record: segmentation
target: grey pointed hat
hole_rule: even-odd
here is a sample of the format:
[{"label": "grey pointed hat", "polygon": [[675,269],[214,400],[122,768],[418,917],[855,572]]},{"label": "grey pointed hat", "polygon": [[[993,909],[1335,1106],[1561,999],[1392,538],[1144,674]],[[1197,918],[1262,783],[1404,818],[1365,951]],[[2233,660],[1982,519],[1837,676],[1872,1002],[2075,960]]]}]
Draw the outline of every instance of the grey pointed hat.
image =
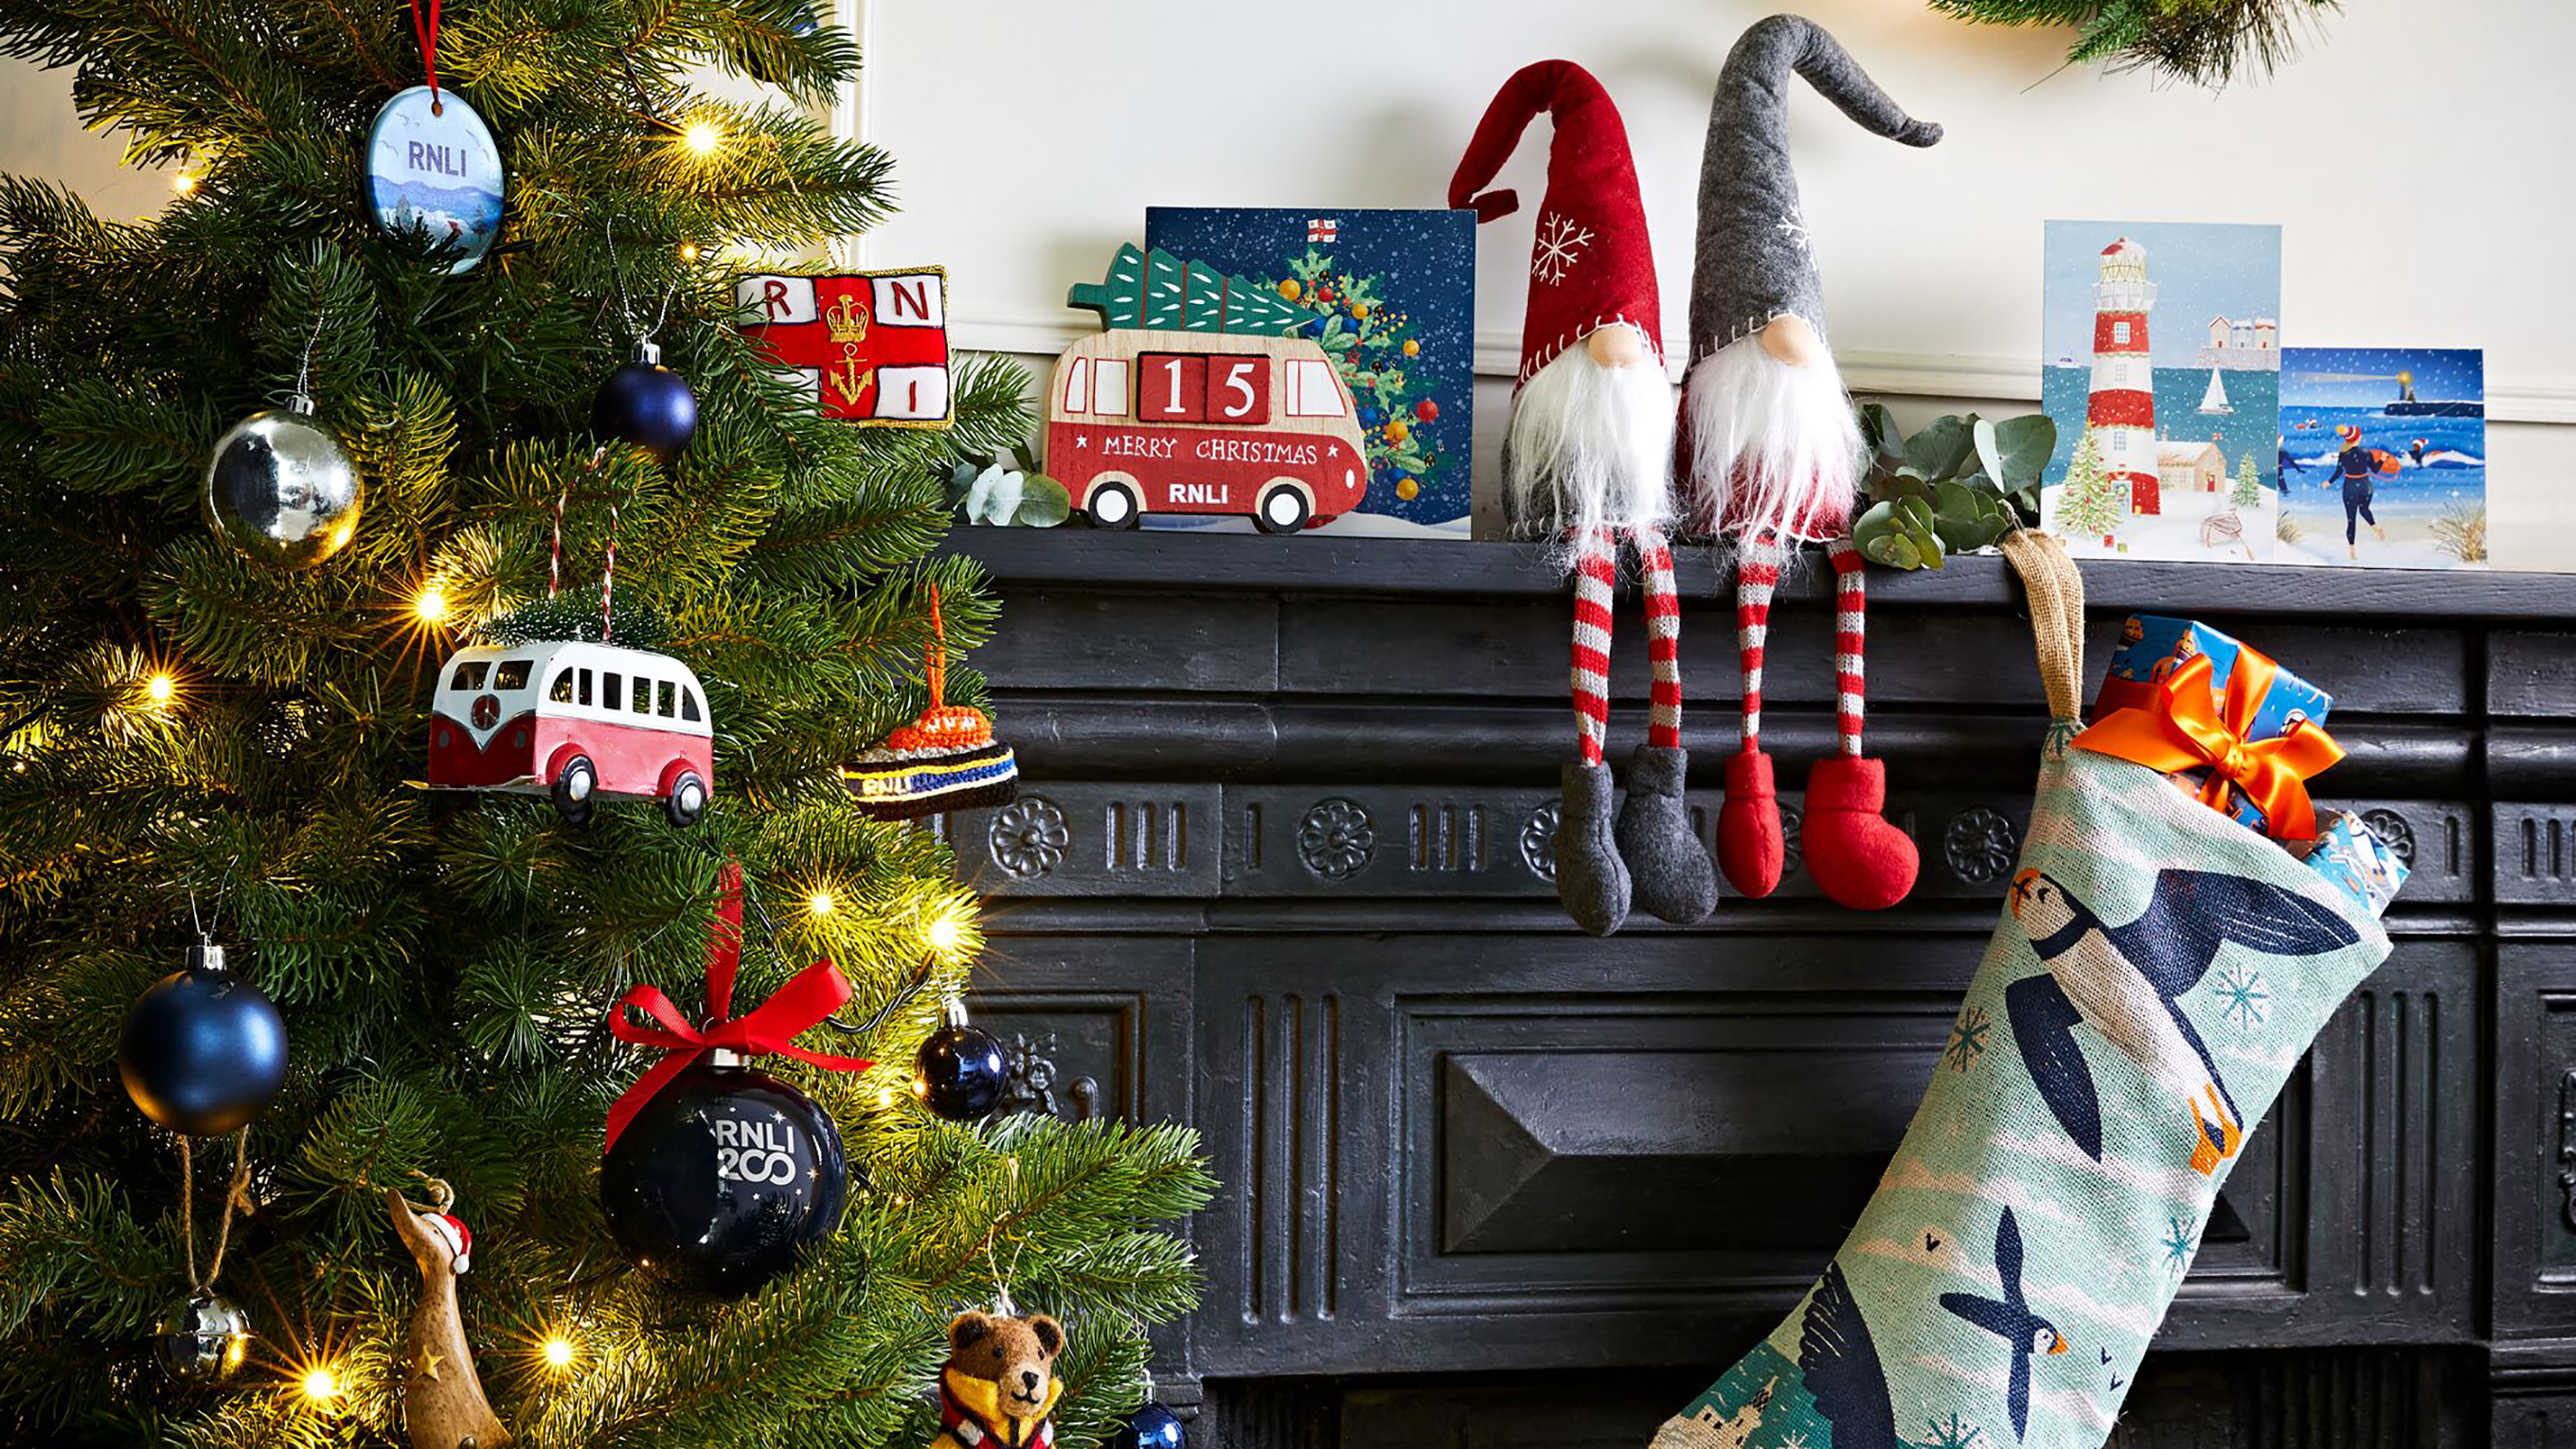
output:
[{"label": "grey pointed hat", "polygon": [[1940,125],[1914,119],[1881,90],[1832,36],[1804,17],[1783,14],[1758,21],[1739,38],[1727,59],[1715,95],[1703,157],[1691,307],[1689,357],[1693,362],[1760,328],[1781,314],[1795,314],[1824,336],[1825,322],[1821,283],[1813,264],[1785,127],[1786,86],[1793,70],[1866,129],[1913,146],[1930,146],[1943,136]]}]

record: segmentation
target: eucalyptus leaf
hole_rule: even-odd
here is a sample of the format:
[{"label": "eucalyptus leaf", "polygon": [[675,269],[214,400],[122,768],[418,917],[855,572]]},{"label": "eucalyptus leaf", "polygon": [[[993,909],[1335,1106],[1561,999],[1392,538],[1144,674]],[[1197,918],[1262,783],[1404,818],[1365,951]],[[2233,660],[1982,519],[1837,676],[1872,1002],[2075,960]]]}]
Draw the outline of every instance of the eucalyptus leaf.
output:
[{"label": "eucalyptus leaf", "polygon": [[1995,444],[2000,461],[1988,460],[1988,471],[2007,493],[2036,484],[2055,449],[2058,434],[2055,422],[2046,413],[2018,416],[1994,425]]},{"label": "eucalyptus leaf", "polygon": [[1976,453],[1986,475],[2000,479],[2004,474],[1996,424],[1978,417],[1972,425],[1972,435]]},{"label": "eucalyptus leaf", "polygon": [[1889,460],[1901,459],[1904,454],[1905,436],[1898,427],[1890,410],[1880,403],[1870,401],[1859,408],[1861,430],[1874,455]]},{"label": "eucalyptus leaf", "polygon": [[1966,421],[1953,414],[1936,419],[1906,441],[1904,457],[1907,468],[1925,478],[1934,479],[1952,477],[1973,450],[1973,437]]},{"label": "eucalyptus leaf", "polygon": [[1071,512],[1070,493],[1061,482],[1041,473],[1031,473],[1026,476],[1019,505],[1010,521],[1020,526],[1037,527],[1054,527],[1067,521]]}]

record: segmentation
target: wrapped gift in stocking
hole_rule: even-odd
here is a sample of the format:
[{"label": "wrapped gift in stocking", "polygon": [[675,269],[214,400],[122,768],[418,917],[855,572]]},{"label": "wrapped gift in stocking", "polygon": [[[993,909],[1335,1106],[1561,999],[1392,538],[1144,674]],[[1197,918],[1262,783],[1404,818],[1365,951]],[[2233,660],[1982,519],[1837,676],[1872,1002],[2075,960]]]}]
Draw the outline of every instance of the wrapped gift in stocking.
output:
[{"label": "wrapped gift in stocking", "polygon": [[[1879,1188],[1819,1281],[1785,1321],[1655,1436],[1657,1449],[1893,1449],[1920,1442],[2083,1449],[2101,1446],[2197,1247],[2220,1188],[2257,1123],[2331,1013],[2391,949],[2377,918],[2402,871],[2384,854],[2368,863],[2384,892],[2346,870],[2345,816],[2306,860],[2141,764],[2088,747],[2076,724],[2083,634],[2080,581],[2055,540],[2022,532],[2005,545],[2028,584],[2053,724],[2022,856],[1997,930],[1966,994],[1953,1040]],[[2308,810],[2304,781],[2264,781],[2299,817]],[[2262,773],[2241,749],[2220,749],[2226,768]]]},{"label": "wrapped gift in stocking", "polygon": [[[1507,508],[1517,535],[1550,540],[1574,581],[1571,673],[1578,753],[1563,769],[1563,811],[1554,847],[1558,893],[1570,916],[1593,935],[1615,932],[1635,903],[1667,921],[1689,923],[1706,917],[1716,903],[1716,873],[1682,798],[1688,762],[1680,739],[1679,614],[1669,545],[1661,530],[1670,512],[1674,401],[1663,369],[1658,297],[1650,247],[1624,125],[1596,78],[1561,59],[1527,66],[1507,82],[1484,115],[1450,185],[1450,206],[1475,208],[1481,221],[1509,215],[1518,205],[1513,192],[1480,190],[1492,181],[1529,123],[1544,111],[1554,122],[1545,198],[1536,228],[1522,356],[1503,456]],[[1643,578],[1651,683],[1648,734],[1631,762],[1626,800],[1613,815],[1613,785],[1605,760],[1613,593],[1621,544],[1633,546]]]},{"label": "wrapped gift in stocking", "polygon": [[1772,592],[1802,542],[1828,542],[1837,579],[1838,752],[1812,767],[1800,851],[1820,891],[1840,904],[1872,910],[1895,904],[1910,891],[1918,868],[1914,843],[1884,818],[1885,766],[1862,753],[1863,562],[1848,541],[1863,441],[1825,336],[1824,308],[1783,125],[1786,94],[1794,72],[1871,131],[1917,147],[1935,143],[1942,128],[1910,117],[1880,90],[1831,36],[1804,18],[1783,15],[1758,22],[1737,41],[1721,74],[1704,153],[1690,322],[1692,357],[1682,407],[1684,500],[1695,529],[1719,534],[1736,544],[1744,698],[1742,750],[1729,761],[1718,840],[1720,864],[1737,891],[1759,898],[1777,888],[1786,855],[1771,758],[1759,748],[1760,685]]}]

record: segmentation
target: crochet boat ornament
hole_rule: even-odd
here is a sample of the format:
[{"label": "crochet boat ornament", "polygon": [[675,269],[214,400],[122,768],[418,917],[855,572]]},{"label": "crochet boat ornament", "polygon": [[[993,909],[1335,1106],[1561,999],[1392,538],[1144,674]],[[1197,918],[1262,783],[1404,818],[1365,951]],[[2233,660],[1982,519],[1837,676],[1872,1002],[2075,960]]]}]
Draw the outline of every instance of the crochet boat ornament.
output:
[{"label": "crochet boat ornament", "polygon": [[937,587],[929,593],[933,636],[927,659],[928,708],[842,770],[843,780],[862,813],[880,819],[901,820],[1005,803],[1017,797],[1018,770],[1012,748],[995,740],[989,716],[972,706],[947,704],[943,698],[947,653]]}]

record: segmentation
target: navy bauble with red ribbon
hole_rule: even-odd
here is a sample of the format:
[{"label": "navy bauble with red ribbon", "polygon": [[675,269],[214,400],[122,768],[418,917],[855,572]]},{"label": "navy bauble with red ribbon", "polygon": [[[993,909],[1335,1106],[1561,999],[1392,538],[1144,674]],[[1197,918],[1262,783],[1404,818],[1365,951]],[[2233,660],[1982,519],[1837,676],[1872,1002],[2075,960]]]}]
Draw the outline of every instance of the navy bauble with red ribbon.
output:
[{"label": "navy bauble with red ribbon", "polygon": [[752,1292],[791,1268],[801,1250],[829,1236],[839,1222],[849,1191],[849,1171],[837,1128],[827,1112],[803,1092],[756,1069],[722,1062],[729,1053],[715,1053],[680,1070],[631,1118],[604,1160],[600,1181],[607,1227],[638,1268],[662,1280],[705,1294],[730,1297]]},{"label": "navy bauble with red ribbon", "polygon": [[697,425],[698,401],[682,375],[660,364],[659,348],[649,342],[638,342],[634,360],[610,375],[594,399],[592,430],[601,437],[624,442],[666,464],[686,450]]},{"label": "navy bauble with red ribbon", "polygon": [[[739,962],[742,885],[739,866],[728,861],[720,874],[718,913],[709,946],[707,1026],[697,1026],[659,989],[640,985],[627,991],[609,1020],[616,1038],[666,1052],[609,1109],[601,1184],[603,1208],[611,1233],[643,1271],[709,1295],[735,1296],[755,1290],[791,1266],[800,1250],[835,1229],[848,1195],[849,1170],[837,1129],[827,1113],[802,1091],[742,1063],[750,1054],[781,1054],[827,1070],[864,1071],[872,1062],[799,1048],[792,1040],[850,1000],[850,985],[828,961],[817,961],[744,1016],[731,1016],[731,994]],[[658,1027],[638,1024],[628,1010],[643,1011]]]}]

